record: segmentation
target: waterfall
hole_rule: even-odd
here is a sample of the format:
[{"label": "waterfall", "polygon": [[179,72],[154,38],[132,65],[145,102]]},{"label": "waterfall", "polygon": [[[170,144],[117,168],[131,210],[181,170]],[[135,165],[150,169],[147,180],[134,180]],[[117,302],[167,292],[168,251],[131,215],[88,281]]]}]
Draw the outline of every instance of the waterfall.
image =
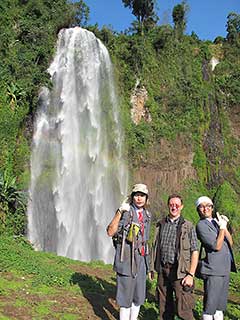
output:
[{"label": "waterfall", "polygon": [[89,31],[78,27],[60,30],[55,58],[48,70],[51,76],[52,84],[51,91],[43,87],[40,93],[34,131],[31,162],[31,183],[29,193],[28,216],[28,237],[35,247],[41,250],[55,252],[59,255],[83,261],[100,260],[109,263],[113,261],[113,249],[111,239],[106,236],[106,227],[127,191],[128,179],[126,166],[123,159],[123,136],[120,123],[119,106],[114,86],[113,72],[108,52],[104,45]]}]

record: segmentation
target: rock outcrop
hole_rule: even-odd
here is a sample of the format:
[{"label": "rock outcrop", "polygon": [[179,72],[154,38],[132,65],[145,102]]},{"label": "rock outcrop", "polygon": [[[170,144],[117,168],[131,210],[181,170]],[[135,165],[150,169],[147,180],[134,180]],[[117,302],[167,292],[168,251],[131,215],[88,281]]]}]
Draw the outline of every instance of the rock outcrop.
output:
[{"label": "rock outcrop", "polygon": [[142,119],[147,122],[151,122],[151,116],[148,109],[145,105],[146,102],[148,98],[148,94],[146,89],[144,86],[140,86],[139,82],[138,80],[131,96],[131,102],[132,106],[131,111],[131,118],[133,122],[137,125]]},{"label": "rock outcrop", "polygon": [[189,179],[197,179],[197,173],[193,166],[193,162],[194,154],[191,143],[189,143],[189,138],[181,134],[175,141],[169,141],[165,139],[161,139],[158,144],[151,147],[147,156],[147,159],[143,159],[141,165],[134,173],[134,182],[145,182],[149,187],[151,195],[151,207],[153,210],[158,210],[164,205],[162,202],[163,194],[169,194],[175,192],[180,192],[184,187],[184,183]]}]

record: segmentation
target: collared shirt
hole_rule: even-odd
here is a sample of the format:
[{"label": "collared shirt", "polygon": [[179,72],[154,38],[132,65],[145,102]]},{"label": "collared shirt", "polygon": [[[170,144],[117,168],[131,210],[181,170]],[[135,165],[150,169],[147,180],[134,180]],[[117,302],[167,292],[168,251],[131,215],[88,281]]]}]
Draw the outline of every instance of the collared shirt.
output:
[{"label": "collared shirt", "polygon": [[[172,221],[169,217],[167,217],[166,222],[163,226],[163,229],[161,233],[161,240],[160,245],[161,255],[161,259],[162,263],[166,264],[167,263],[174,264],[175,261],[176,263],[176,245],[177,229],[179,221],[179,218],[175,220]],[[192,228],[189,234],[190,246],[190,250],[191,252],[199,250],[198,249],[197,236],[195,230],[195,228]]]},{"label": "collared shirt", "polygon": [[169,263],[173,264],[175,262],[176,248],[176,244],[177,228],[179,220],[179,218],[175,220],[172,221],[168,216],[166,220],[167,223],[164,224],[163,229],[161,232],[161,240],[160,244],[161,256],[161,260],[165,265],[165,263]]}]

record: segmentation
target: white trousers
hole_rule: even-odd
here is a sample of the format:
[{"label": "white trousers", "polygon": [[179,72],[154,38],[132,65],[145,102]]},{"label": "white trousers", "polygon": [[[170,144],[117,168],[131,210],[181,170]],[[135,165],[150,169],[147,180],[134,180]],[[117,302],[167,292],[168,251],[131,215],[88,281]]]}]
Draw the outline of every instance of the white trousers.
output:
[{"label": "white trousers", "polygon": [[223,312],[219,310],[216,310],[215,314],[214,315],[204,314],[203,313],[202,320],[222,320],[224,319],[223,314]]},{"label": "white trousers", "polygon": [[213,316],[208,314],[203,314],[202,316],[202,320],[213,320]]},{"label": "white trousers", "polygon": [[140,309],[140,306],[136,306],[133,302],[132,305],[130,308],[120,307],[120,320],[137,320]]},{"label": "white trousers", "polygon": [[223,314],[223,312],[219,310],[216,310],[216,311],[213,317],[214,320],[223,320],[224,319]]}]

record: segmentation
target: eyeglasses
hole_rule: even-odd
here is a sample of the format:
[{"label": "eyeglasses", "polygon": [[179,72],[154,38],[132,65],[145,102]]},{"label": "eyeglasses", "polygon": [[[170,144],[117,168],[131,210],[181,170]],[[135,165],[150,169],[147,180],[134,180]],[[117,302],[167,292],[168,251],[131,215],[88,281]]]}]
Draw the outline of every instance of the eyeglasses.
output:
[{"label": "eyeglasses", "polygon": [[201,210],[205,210],[203,209],[208,210],[210,210],[213,206],[209,204],[210,205],[207,205],[203,206],[205,205],[200,205],[198,208]]}]

